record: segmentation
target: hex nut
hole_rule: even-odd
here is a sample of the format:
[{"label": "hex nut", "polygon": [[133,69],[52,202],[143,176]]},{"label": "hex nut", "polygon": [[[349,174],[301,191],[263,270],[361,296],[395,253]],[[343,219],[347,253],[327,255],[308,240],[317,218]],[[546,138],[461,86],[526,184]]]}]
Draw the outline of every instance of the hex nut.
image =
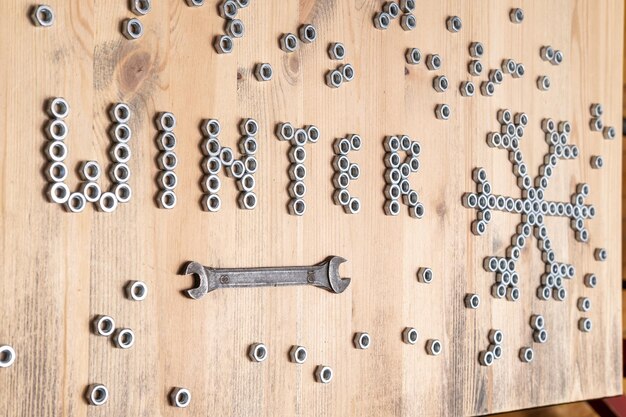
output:
[{"label": "hex nut", "polygon": [[407,63],[412,65],[416,65],[420,63],[422,58],[422,56],[421,51],[417,48],[410,48],[406,50],[405,54],[405,58]]},{"label": "hex nut", "polygon": [[291,363],[301,364],[305,363],[307,359],[308,355],[307,349],[303,346],[294,345],[290,350],[289,354]]},{"label": "hex nut", "polygon": [[553,48],[550,45],[541,47],[540,52],[540,56],[543,61],[545,61],[549,62],[553,60],[555,52]]},{"label": "hex nut", "polygon": [[335,43],[330,43],[328,49],[328,54],[331,60],[342,60],[344,59],[346,54],[345,47],[342,43],[338,42],[333,42]]},{"label": "hex nut", "polygon": [[608,258],[608,254],[605,248],[598,248],[594,250],[594,257],[596,261],[599,261],[603,262],[607,260]]},{"label": "hex nut", "polygon": [[255,343],[249,346],[248,352],[248,356],[252,362],[264,362],[267,358],[268,354],[266,346],[262,343]]},{"label": "hex nut", "polygon": [[604,139],[609,140],[613,140],[616,138],[617,134],[616,130],[614,127],[610,127],[608,126],[603,128],[603,135]]},{"label": "hex nut", "polygon": [[55,20],[54,10],[48,5],[39,5],[33,8],[31,16],[32,21],[36,26],[43,27],[49,27],[53,25]]},{"label": "hex nut", "polygon": [[517,65],[512,59],[506,59],[502,61],[501,66],[502,71],[506,74],[508,74],[512,75],[516,71]]},{"label": "hex nut", "polygon": [[170,404],[174,407],[181,408],[185,408],[190,404],[191,398],[191,394],[189,390],[185,388],[178,387],[174,387],[170,392],[169,398]]},{"label": "hex nut", "polygon": [[371,338],[369,334],[365,332],[357,332],[354,336],[353,341],[355,348],[364,350],[369,348],[371,344]]},{"label": "hex nut", "polygon": [[483,70],[483,66],[480,60],[473,60],[469,62],[468,67],[468,72],[473,76],[478,76],[482,74]]},{"label": "hex nut", "polygon": [[491,366],[493,363],[495,358],[492,352],[488,350],[484,351],[479,352],[479,363],[483,366]]},{"label": "hex nut", "polygon": [[319,365],[318,365],[315,370],[315,377],[316,381],[320,383],[327,384],[331,382],[333,377],[333,370],[329,366]]},{"label": "hex nut", "polygon": [[113,318],[109,316],[105,315],[99,315],[93,318],[92,325],[92,329],[95,335],[107,337],[113,334],[115,330],[115,322]]},{"label": "hex nut", "polygon": [[440,355],[442,351],[442,346],[441,342],[437,339],[428,339],[426,343],[426,351],[429,355],[436,356]]},{"label": "hex nut", "polygon": [[519,24],[523,22],[524,18],[524,13],[523,9],[519,8],[515,8],[510,10],[509,16],[512,23],[514,23]]},{"label": "hex nut", "polygon": [[125,328],[121,328],[123,329],[118,329],[115,333],[113,341],[117,348],[125,349],[129,349],[133,346],[135,341],[135,337],[134,333],[131,329]]},{"label": "hex nut", "polygon": [[238,197],[237,201],[239,208],[246,210],[251,210],[255,209],[257,205],[258,199],[255,193],[251,191],[241,192]]},{"label": "hex nut", "polygon": [[126,289],[126,294],[128,299],[136,301],[143,301],[147,296],[148,292],[148,288],[146,284],[142,281],[131,281],[127,284]]},{"label": "hex nut", "polygon": [[257,64],[254,71],[255,77],[258,81],[269,81],[272,79],[273,75],[273,70],[270,64],[268,63],[263,63],[261,64]]},{"label": "hex nut", "polygon": [[409,13],[405,13],[401,18],[401,19],[400,23],[403,30],[407,31],[411,31],[415,29],[417,25],[416,17],[413,14]]},{"label": "hex nut", "polygon": [[578,323],[578,327],[581,332],[587,333],[591,331],[593,326],[592,327],[592,323],[591,319],[582,317],[584,318],[579,319]]},{"label": "hex nut", "polygon": [[338,88],[343,84],[344,78],[342,72],[338,70],[332,70],[327,72],[326,77],[326,83],[329,87],[334,88]]},{"label": "hex nut", "polygon": [[68,104],[67,100],[61,97],[56,97],[49,100],[47,106],[47,113],[52,117],[56,119],[65,119],[69,115],[70,109],[69,102]]},{"label": "hex nut", "polygon": [[411,327],[406,327],[403,331],[402,336],[404,343],[414,345],[417,343],[418,339],[418,333],[416,329]]},{"label": "hex nut", "polygon": [[595,103],[590,106],[590,113],[592,117],[600,118],[603,114],[604,113],[602,104],[596,103]]},{"label": "hex nut", "polygon": [[313,43],[317,38],[317,32],[316,27],[311,24],[305,24],[301,26],[300,27],[298,32],[300,40],[300,41],[304,43]]},{"label": "hex nut", "polygon": [[232,0],[224,0],[219,4],[218,9],[219,15],[224,19],[235,19],[238,13],[238,8],[237,3]]},{"label": "hex nut", "polygon": [[443,92],[447,91],[449,84],[449,82],[446,76],[436,76],[433,80],[433,88],[438,92]]},{"label": "hex nut", "polygon": [[495,86],[493,82],[489,81],[483,81],[481,84],[481,93],[483,96],[490,97],[494,95],[495,91]]},{"label": "hex nut", "polygon": [[525,68],[523,64],[520,63],[516,65],[515,73],[514,71],[512,74],[513,78],[522,78],[525,74]]},{"label": "hex nut", "polygon": [[55,119],[49,121],[46,125],[45,129],[46,135],[50,140],[65,140],[68,134],[69,130],[65,120]]},{"label": "hex nut", "polygon": [[218,195],[214,194],[208,194],[210,195],[205,195],[202,199],[202,207],[204,211],[213,212],[218,212],[221,207],[221,200]]},{"label": "hex nut", "polygon": [[205,0],[186,0],[187,5],[190,7],[199,7],[205,4]]},{"label": "hex nut", "polygon": [[422,283],[427,283],[427,284],[431,283],[434,277],[434,276],[433,272],[431,268],[423,267],[425,268],[419,268],[417,275],[418,281]]},{"label": "hex nut", "polygon": [[143,16],[148,14],[151,10],[152,0],[130,0],[130,8],[131,12],[138,16]]},{"label": "hex nut", "polygon": [[437,119],[443,120],[447,120],[449,119],[451,115],[451,111],[450,107],[446,104],[440,104],[436,106],[435,112]]},{"label": "hex nut", "polygon": [[527,363],[531,363],[534,358],[534,352],[532,348],[528,347],[524,347],[520,349],[519,353],[519,357],[522,362]]},{"label": "hex nut", "polygon": [[590,158],[590,162],[591,168],[595,169],[599,169],[603,168],[604,164],[604,160],[602,156],[599,156],[595,155]]},{"label": "hex nut", "polygon": [[563,52],[559,50],[556,50],[552,59],[551,62],[554,65],[559,65],[563,62],[564,58]]},{"label": "hex nut", "polygon": [[245,118],[247,119],[242,119],[239,125],[239,130],[241,134],[254,137],[258,134],[259,128],[258,122],[252,118]]},{"label": "hex nut", "polygon": [[351,64],[347,63],[349,64],[344,64],[338,67],[338,70],[342,73],[343,77],[344,82],[351,82],[355,77],[355,72],[354,68]]},{"label": "hex nut", "polygon": [[539,76],[537,80],[537,86],[539,90],[543,91],[547,91],[549,90],[551,85],[550,78],[547,76]]},{"label": "hex nut", "polygon": [[481,58],[484,54],[484,45],[480,42],[472,42],[469,47],[469,53],[471,57],[476,58]]},{"label": "hex nut", "polygon": [[245,27],[243,23],[240,19],[232,19],[227,21],[225,28],[225,31],[227,35],[234,39],[241,38],[245,35]]},{"label": "hex nut", "polygon": [[276,127],[276,136],[277,136],[279,140],[285,141],[289,141],[293,139],[295,134],[295,130],[292,124],[288,122],[283,122],[285,123],[279,123]]},{"label": "hex nut", "polygon": [[383,11],[387,13],[390,17],[391,19],[395,19],[399,16],[400,12],[400,8],[398,4],[394,1],[387,1],[383,6]]},{"label": "hex nut", "polygon": [[230,54],[233,49],[233,40],[230,36],[226,35],[220,35],[215,37],[213,45],[215,50],[219,54]]},{"label": "hex nut", "polygon": [[470,81],[465,81],[460,83],[460,92],[463,97],[470,97],[474,96],[475,92],[475,85]]},{"label": "hex nut", "polygon": [[495,69],[490,71],[489,76],[489,81],[493,82],[493,83],[498,85],[502,83],[504,79],[504,75],[501,69]]},{"label": "hex nut", "polygon": [[530,319],[530,326],[535,330],[540,330],[544,328],[545,326],[545,321],[543,316],[541,315],[532,315]]},{"label": "hex nut", "polygon": [[127,39],[131,40],[135,40],[140,38],[143,34],[144,29],[142,24],[136,17],[131,19],[127,19],[122,22],[122,33]]},{"label": "hex nut", "polygon": [[107,401],[109,396],[109,392],[107,388],[102,384],[92,384],[87,387],[85,397],[89,404],[95,406],[100,406],[104,405]]},{"label": "hex nut", "polygon": [[479,307],[480,303],[480,297],[476,294],[466,294],[465,298],[464,299],[464,304],[466,308],[472,309],[476,309]]},{"label": "hex nut", "polygon": [[283,51],[288,53],[296,51],[299,45],[299,40],[294,34],[290,33],[285,33],[280,38],[280,47]]},{"label": "hex nut", "polygon": [[432,71],[440,69],[442,64],[442,60],[439,54],[428,54],[426,57],[426,65],[428,69]]},{"label": "hex nut", "polygon": [[380,12],[375,15],[374,20],[374,25],[376,29],[382,30],[386,30],[389,26],[391,19],[391,18],[388,13],[384,12]]},{"label": "hex nut", "polygon": [[416,6],[416,4],[415,0],[400,0],[400,9],[405,13],[411,13],[415,10]]},{"label": "hex nut", "polygon": [[449,16],[446,22],[446,26],[448,31],[454,33],[458,33],[462,28],[462,22],[459,16],[452,16],[450,18]]}]

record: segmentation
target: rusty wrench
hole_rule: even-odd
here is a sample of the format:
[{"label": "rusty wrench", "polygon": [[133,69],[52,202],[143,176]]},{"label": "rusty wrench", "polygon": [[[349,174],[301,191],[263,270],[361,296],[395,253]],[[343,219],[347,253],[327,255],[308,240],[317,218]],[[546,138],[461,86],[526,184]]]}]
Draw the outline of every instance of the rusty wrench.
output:
[{"label": "rusty wrench", "polygon": [[225,288],[277,286],[312,285],[336,293],[342,293],[350,284],[351,278],[341,278],[338,271],[340,264],[346,262],[344,258],[333,256],[328,258],[323,262],[312,266],[290,267],[235,268],[226,268],[222,269],[207,267],[195,262],[188,263],[184,270],[184,275],[197,275],[197,286],[186,291],[187,295],[194,299],[200,299],[209,292],[221,288]]}]

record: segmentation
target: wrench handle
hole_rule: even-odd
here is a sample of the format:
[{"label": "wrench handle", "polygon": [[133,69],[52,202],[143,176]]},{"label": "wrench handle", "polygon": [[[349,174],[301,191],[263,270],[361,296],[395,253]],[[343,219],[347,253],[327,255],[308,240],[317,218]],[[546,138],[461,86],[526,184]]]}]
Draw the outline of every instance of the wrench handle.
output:
[{"label": "wrench handle", "polygon": [[221,288],[284,286],[289,286],[313,284],[316,268],[308,267],[289,267],[281,268],[264,268],[232,269],[214,269],[211,271],[217,280],[216,287]]}]

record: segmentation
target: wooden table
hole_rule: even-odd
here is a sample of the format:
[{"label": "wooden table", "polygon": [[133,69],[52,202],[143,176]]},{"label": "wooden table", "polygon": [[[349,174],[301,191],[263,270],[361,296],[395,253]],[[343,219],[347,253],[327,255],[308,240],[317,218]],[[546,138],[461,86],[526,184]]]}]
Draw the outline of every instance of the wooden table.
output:
[{"label": "wooden table", "polygon": [[[381,1],[255,1],[239,14],[247,29],[232,55],[217,55],[210,44],[223,25],[212,0],[204,8],[188,8],[182,0],[158,0],[143,21],[146,33],[139,41],[127,41],[120,33],[120,21],[131,16],[125,1],[50,0],[57,17],[53,28],[34,28],[28,16],[31,1],[19,0],[6,4],[0,17],[1,130],[0,152],[1,240],[0,251],[0,343],[12,344],[18,355],[13,367],[0,370],[0,416],[361,416],[474,415],[619,394],[621,389],[620,227],[621,145],[589,130],[589,105],[598,101],[606,107],[605,124],[620,126],[622,65],[623,1],[474,0],[420,1],[415,32],[404,32],[396,20],[386,32],[374,29],[371,18],[382,6]],[[538,300],[535,294],[544,267],[533,237],[519,261],[521,301],[509,302],[489,296],[494,277],[481,267],[485,256],[503,255],[520,216],[496,213],[484,237],[469,232],[475,212],[461,206],[461,195],[474,189],[472,168],[485,167],[497,194],[520,196],[506,153],[486,146],[486,133],[499,129],[495,113],[502,107],[529,114],[530,123],[520,147],[534,176],[547,149],[539,123],[544,117],[572,121],[572,141],[582,150],[579,160],[560,162],[545,198],[567,202],[577,183],[588,182],[598,215],[588,223],[590,243],[578,244],[566,218],[546,220],[556,257],[576,265],[576,277],[565,284],[569,295],[564,302]],[[70,187],[79,185],[73,166],[90,158],[108,164],[108,105],[122,100],[132,105],[132,201],[109,215],[90,208],[80,214],[68,214],[44,196],[45,99],[64,96],[71,105],[69,145]],[[200,120],[217,117],[223,125],[222,144],[237,147],[239,119],[253,116],[261,124],[256,211],[238,210],[234,182],[223,176],[222,211],[208,214],[200,208]],[[180,294],[193,280],[177,274],[184,261],[197,260],[206,265],[233,267],[314,264],[330,254],[348,258],[341,273],[353,279],[348,291],[337,295],[307,287],[219,290],[196,302]],[[424,219],[384,216],[383,137],[406,133],[422,143],[421,170],[410,179],[427,209]],[[319,126],[323,138],[308,148],[307,211],[302,218],[287,214],[288,145],[273,136],[274,125],[281,121]],[[156,208],[154,114],[171,110],[178,117],[178,205],[171,211]],[[332,203],[332,141],[349,133],[362,134],[365,148],[350,157],[362,167],[362,177],[349,188],[364,203],[360,214],[348,215]],[[485,68],[496,68],[505,57],[525,63],[527,75],[520,79],[506,78],[493,97],[462,98],[457,89],[461,80],[484,81],[467,73],[468,45],[474,40],[486,44]],[[339,63],[329,60],[325,48],[332,41],[342,41],[358,74],[353,82],[335,90],[324,85],[324,74]],[[90,320],[97,314],[111,314],[119,326],[132,328],[138,337],[132,350],[122,350],[90,332]],[[440,55],[452,88],[437,94],[425,65],[406,66],[403,54],[409,46]],[[291,55],[279,50],[278,37],[309,21],[318,28],[319,40]],[[504,356],[491,367],[480,366],[477,355],[488,346],[487,333],[496,327],[505,333]],[[577,330],[577,297],[591,297],[593,331],[587,335]],[[104,407],[90,407],[84,399],[86,385],[99,382],[110,388],[110,399]],[[168,405],[167,394],[175,385],[191,389],[192,403],[184,412]],[[124,299],[125,282],[138,279],[149,284],[149,297],[141,303]],[[529,316],[543,313],[550,338],[546,345],[533,344]],[[546,43],[564,51],[566,61],[558,67],[540,60],[539,48]],[[268,346],[270,359],[258,365],[247,360],[247,346],[260,340]],[[288,362],[288,350],[296,343],[308,347],[310,359],[302,366]],[[259,62],[271,62],[275,73],[272,82],[256,82],[252,68]],[[315,382],[313,373],[318,364],[331,365],[336,375],[328,386]],[[357,331],[368,331],[374,341],[370,350],[355,350],[351,339]],[[416,347],[402,343],[401,332],[407,326],[414,326],[421,336]],[[423,343],[432,337],[443,341],[443,355],[427,356]],[[483,302],[478,310],[465,309],[462,299],[467,292],[478,292]],[[512,6],[523,6],[527,18],[521,26],[510,22],[507,14]],[[449,122],[434,119],[437,103],[448,103],[454,112]],[[436,276],[431,285],[417,283],[416,270],[431,266]],[[449,14],[463,18],[463,31],[454,35],[445,29]],[[533,346],[537,357],[531,364],[522,363],[517,356],[521,346]],[[547,93],[537,90],[536,77],[550,75],[553,86]],[[610,259],[603,264],[592,259],[594,247],[606,247]],[[603,170],[590,170],[589,157],[602,154],[607,165]],[[600,279],[596,289],[585,288],[582,275],[594,272]]]}]

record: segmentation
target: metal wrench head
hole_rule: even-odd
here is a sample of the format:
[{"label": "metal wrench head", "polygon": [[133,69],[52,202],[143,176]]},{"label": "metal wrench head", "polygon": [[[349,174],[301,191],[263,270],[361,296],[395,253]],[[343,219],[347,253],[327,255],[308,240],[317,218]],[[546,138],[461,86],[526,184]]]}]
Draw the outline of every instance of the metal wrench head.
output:
[{"label": "metal wrench head", "polygon": [[186,266],[184,270],[184,275],[192,275],[192,274],[197,276],[196,287],[186,291],[186,294],[190,297],[194,299],[200,299],[209,292],[217,288],[215,280],[210,280],[207,274],[207,269],[199,263],[195,262],[189,262]]},{"label": "metal wrench head", "polygon": [[335,293],[342,293],[349,285],[352,279],[348,278],[341,278],[339,271],[339,266],[343,263],[347,262],[347,260],[341,257],[337,256],[331,256],[327,261],[327,274],[330,286]]}]

